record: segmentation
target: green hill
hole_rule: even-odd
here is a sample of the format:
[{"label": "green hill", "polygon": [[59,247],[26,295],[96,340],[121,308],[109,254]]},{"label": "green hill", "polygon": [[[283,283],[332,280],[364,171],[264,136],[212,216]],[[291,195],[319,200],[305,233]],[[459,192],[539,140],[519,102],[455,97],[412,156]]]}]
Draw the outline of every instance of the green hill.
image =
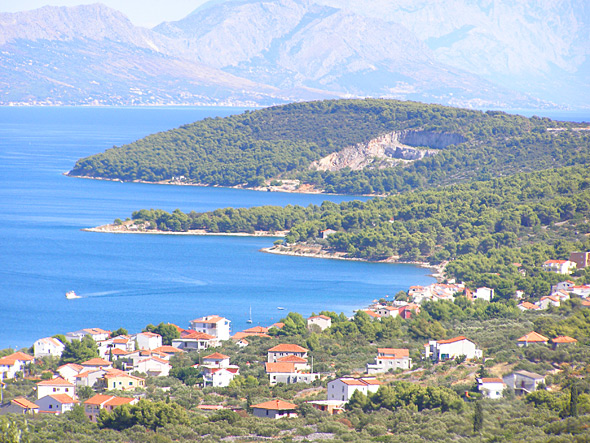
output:
[{"label": "green hill", "polygon": [[[295,179],[327,192],[350,193],[389,193],[496,176],[587,162],[590,137],[585,131],[547,131],[551,128],[571,128],[574,124],[507,114],[500,112],[482,112],[434,105],[388,100],[367,99],[363,100],[344,100],[298,103],[264,109],[224,118],[210,118],[146,137],[133,143],[78,160],[68,175],[155,182],[171,180],[182,176],[184,182],[208,185],[233,186],[263,186],[272,180]],[[318,170],[309,166],[331,154],[347,152],[346,148],[368,143],[382,136],[393,133],[407,145],[430,149],[432,155],[412,161],[397,159],[388,154],[376,159],[366,152],[362,170],[353,170],[344,163],[344,167],[331,171]],[[441,136],[456,143],[440,143]]]}]

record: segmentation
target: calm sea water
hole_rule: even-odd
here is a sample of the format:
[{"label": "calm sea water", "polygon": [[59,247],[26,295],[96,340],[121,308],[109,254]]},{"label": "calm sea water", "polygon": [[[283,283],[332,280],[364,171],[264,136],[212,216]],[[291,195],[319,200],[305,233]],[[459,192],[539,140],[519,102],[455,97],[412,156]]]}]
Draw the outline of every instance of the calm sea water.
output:
[{"label": "calm sea water", "polygon": [[[274,239],[256,238],[100,234],[84,232],[79,229],[107,223],[141,208],[155,208],[205,211],[227,206],[248,207],[257,205],[320,204],[325,198],[339,203],[352,197],[270,193],[229,189],[133,184],[69,178],[62,175],[77,159],[136,139],[151,133],[168,129],[209,116],[225,116],[241,110],[217,108],[10,108],[0,108],[0,212],[3,218],[0,235],[0,348],[30,346],[38,338],[88,327],[115,328],[124,327],[132,332],[141,330],[147,323],[172,322],[186,328],[189,320],[208,314],[219,314],[232,320],[232,330],[245,329],[250,306],[254,325],[270,325],[291,310],[305,315],[325,309],[351,314],[353,309],[366,305],[375,298],[395,293],[414,284],[428,284],[433,281],[426,269],[405,265],[392,265],[281,256],[262,253],[258,249],[271,245]],[[67,290],[75,290],[83,299],[65,300]]]}]

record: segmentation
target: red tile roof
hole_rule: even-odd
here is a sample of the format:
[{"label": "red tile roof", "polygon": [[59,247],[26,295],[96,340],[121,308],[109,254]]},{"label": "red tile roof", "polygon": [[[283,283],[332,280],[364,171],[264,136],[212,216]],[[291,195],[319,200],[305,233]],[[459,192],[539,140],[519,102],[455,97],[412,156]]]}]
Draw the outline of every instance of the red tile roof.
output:
[{"label": "red tile roof", "polygon": [[271,338],[271,336],[267,334],[261,333],[256,333],[240,332],[236,332],[232,337],[233,340],[239,340],[245,337],[258,337]]},{"label": "red tile roof", "polygon": [[111,362],[108,361],[101,358],[93,358],[91,359],[86,361],[81,364],[84,366],[110,366]]},{"label": "red tile roof", "polygon": [[329,317],[325,315],[316,315],[318,316],[313,316],[308,318],[308,320],[311,319],[320,318],[326,320],[331,320],[331,317]]},{"label": "red tile roof", "polygon": [[182,336],[181,339],[202,340],[210,340],[215,339],[217,338],[213,336],[205,333],[196,331],[192,331]]},{"label": "red tile roof", "polygon": [[445,344],[452,343],[464,340],[467,340],[472,341],[463,336],[459,336],[454,338],[444,340],[440,340],[436,342],[439,344]]},{"label": "red tile roof", "polygon": [[80,371],[84,369],[85,368],[81,365],[74,363],[67,363],[69,364],[65,364],[59,367],[58,366],[58,370],[67,367],[75,370],[79,372]]},{"label": "red tile roof", "polygon": [[295,367],[294,363],[284,362],[265,362],[266,373],[295,373]]},{"label": "red tile roof", "polygon": [[203,359],[212,359],[221,360],[229,358],[230,357],[217,352],[214,353],[207,356],[203,357]]},{"label": "red tile roof", "polygon": [[297,405],[281,400],[275,399],[277,400],[273,400],[251,406],[252,408],[272,410],[293,410],[297,409]]},{"label": "red tile roof", "polygon": [[50,394],[49,396],[54,399],[63,404],[78,403],[79,403],[78,400],[73,399],[73,398],[66,394]]},{"label": "red tile roof", "polygon": [[23,408],[32,409],[39,409],[39,406],[23,397],[14,398],[11,402]]},{"label": "red tile roof", "polygon": [[273,324],[269,327],[269,329],[273,327],[278,328],[276,329],[281,329],[286,325],[282,322],[277,322]]},{"label": "red tile roof", "polygon": [[56,377],[56,378],[48,380],[40,381],[42,382],[37,383],[37,386],[64,386],[73,387],[74,385],[61,377]]},{"label": "red tile roof", "polygon": [[227,320],[227,319],[217,315],[213,315],[211,316],[207,316],[193,320],[192,319],[191,323],[197,323],[212,324]]},{"label": "red tile roof", "polygon": [[478,380],[482,381],[480,382],[483,383],[503,383],[503,379],[501,378],[482,378]]},{"label": "red tile roof", "polygon": [[152,350],[152,352],[164,353],[168,354],[169,353],[184,353],[185,351],[169,345],[165,345]]},{"label": "red tile roof", "polygon": [[256,326],[244,330],[243,332],[248,333],[260,333],[265,334],[267,333],[269,328],[264,327],[260,326]]},{"label": "red tile roof", "polygon": [[25,361],[25,362],[34,360],[34,357],[19,351],[4,357],[0,358],[0,365],[4,365],[13,366],[16,362],[17,361]]},{"label": "red tile roof", "polygon": [[110,353],[114,355],[125,355],[129,354],[129,352],[122,350],[118,348],[113,348],[115,349],[110,350]]},{"label": "red tile roof", "polygon": [[575,343],[578,341],[577,340],[571,337],[567,336],[559,336],[557,337],[552,339],[551,341],[554,343]]},{"label": "red tile roof", "polygon": [[280,344],[268,350],[268,352],[285,352],[300,353],[304,353],[308,352],[308,350],[298,345],[294,344]]},{"label": "red tile roof", "polygon": [[292,355],[288,355],[277,359],[277,362],[298,363],[307,363],[307,359],[298,356]]},{"label": "red tile roof", "polygon": [[540,309],[540,307],[536,305],[526,301],[525,301],[518,305],[520,306],[530,310],[536,310]]},{"label": "red tile roof", "polygon": [[519,342],[523,342],[534,343],[536,342],[545,343],[549,340],[548,338],[537,333],[533,331],[529,333],[522,337],[517,340]]},{"label": "red tile roof", "polygon": [[383,354],[385,356],[390,356],[396,358],[400,358],[409,357],[409,350],[407,349],[385,348],[379,348],[377,349],[379,354]]}]

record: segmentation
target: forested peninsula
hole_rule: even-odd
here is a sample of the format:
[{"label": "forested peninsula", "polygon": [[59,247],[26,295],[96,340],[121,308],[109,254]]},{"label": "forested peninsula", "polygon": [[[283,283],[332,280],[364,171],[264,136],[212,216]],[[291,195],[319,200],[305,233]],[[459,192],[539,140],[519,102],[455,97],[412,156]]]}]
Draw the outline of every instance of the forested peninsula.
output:
[{"label": "forested peninsula", "polygon": [[313,189],[322,192],[356,194],[387,194],[508,175],[588,162],[590,139],[587,125],[553,121],[546,118],[528,118],[496,111],[483,112],[442,106],[391,100],[367,99],[363,100],[340,100],[297,103],[251,111],[224,118],[209,118],[168,131],[151,135],[135,142],[78,160],[68,176],[129,181],[247,187],[297,191]]}]

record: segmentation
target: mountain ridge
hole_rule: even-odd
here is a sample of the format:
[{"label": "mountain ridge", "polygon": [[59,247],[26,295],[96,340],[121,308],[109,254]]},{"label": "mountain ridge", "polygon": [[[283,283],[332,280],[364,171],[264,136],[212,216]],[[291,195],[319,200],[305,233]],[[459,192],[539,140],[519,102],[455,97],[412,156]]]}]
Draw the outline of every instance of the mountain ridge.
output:
[{"label": "mountain ridge", "polygon": [[123,14],[99,4],[73,7],[46,7],[33,11],[0,15],[0,104],[193,104],[263,106],[294,101],[346,97],[380,96],[475,107],[521,108],[547,105],[539,100],[501,88],[472,74],[439,64],[432,56],[432,51],[402,26],[362,17],[353,13],[303,0],[250,0],[210,5],[189,15],[183,21],[201,28],[192,30],[198,38],[193,41],[185,29],[180,37],[178,24],[164,24],[151,30],[134,26]]}]

